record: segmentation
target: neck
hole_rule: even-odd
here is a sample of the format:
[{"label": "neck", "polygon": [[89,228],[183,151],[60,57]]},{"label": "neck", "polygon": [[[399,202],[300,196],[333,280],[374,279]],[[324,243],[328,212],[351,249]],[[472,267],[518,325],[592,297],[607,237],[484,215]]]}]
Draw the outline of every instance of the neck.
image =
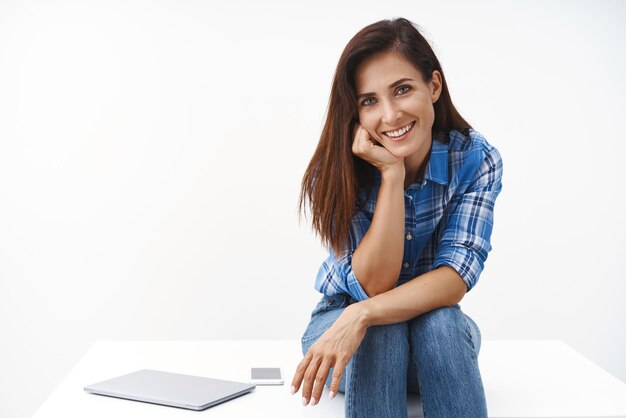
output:
[{"label": "neck", "polygon": [[404,158],[405,170],[405,179],[404,186],[406,190],[416,179],[424,177],[425,171],[428,164],[430,153],[432,146],[432,139],[424,144],[424,149],[419,151],[415,155]]}]

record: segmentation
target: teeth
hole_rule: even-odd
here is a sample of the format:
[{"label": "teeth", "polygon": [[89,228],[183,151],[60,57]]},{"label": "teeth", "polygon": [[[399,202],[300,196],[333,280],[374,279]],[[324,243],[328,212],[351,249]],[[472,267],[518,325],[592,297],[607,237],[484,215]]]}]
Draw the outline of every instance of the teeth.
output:
[{"label": "teeth", "polygon": [[390,137],[395,138],[402,136],[405,133],[411,128],[412,124],[411,122],[410,124],[399,130],[395,131],[384,132],[386,133],[384,134]]}]

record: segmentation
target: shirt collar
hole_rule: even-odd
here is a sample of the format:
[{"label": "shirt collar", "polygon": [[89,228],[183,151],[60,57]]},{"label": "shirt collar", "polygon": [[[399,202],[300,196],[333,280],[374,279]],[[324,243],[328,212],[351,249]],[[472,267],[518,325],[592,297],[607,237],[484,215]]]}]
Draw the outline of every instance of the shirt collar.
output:
[{"label": "shirt collar", "polygon": [[[433,136],[431,150],[429,160],[424,174],[425,180],[429,180],[436,183],[447,186],[448,184],[448,160],[449,142],[442,142],[435,136]],[[376,184],[380,183],[381,175],[378,170],[374,170],[375,174]],[[414,183],[408,188],[421,188],[421,185]]]},{"label": "shirt collar", "polygon": [[442,185],[448,185],[448,143],[441,142],[437,138],[433,137],[431,151],[429,161],[425,171],[425,179],[429,180]]}]

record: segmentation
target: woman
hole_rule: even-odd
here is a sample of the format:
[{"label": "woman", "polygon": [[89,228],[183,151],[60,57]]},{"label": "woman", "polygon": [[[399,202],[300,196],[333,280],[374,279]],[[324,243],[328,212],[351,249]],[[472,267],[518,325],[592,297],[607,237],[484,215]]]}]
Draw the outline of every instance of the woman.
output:
[{"label": "woman", "polygon": [[292,381],[292,394],[302,388],[303,405],[319,403],[324,384],[330,388],[330,399],[339,391],[346,394],[345,417],[407,417],[407,392],[420,393],[425,417],[487,417],[486,402],[477,360],[481,339],[478,327],[458,306],[462,298],[476,283],[489,253],[495,200],[501,189],[502,165],[500,153],[464,120],[452,104],[442,68],[428,43],[410,21],[402,18],[377,22],[362,29],[350,41],[341,55],[333,82],[326,122],[317,148],[303,178],[300,208],[309,200],[313,227],[331,251],[318,273],[314,287],[324,295],[313,311],[302,341],[303,358]]}]

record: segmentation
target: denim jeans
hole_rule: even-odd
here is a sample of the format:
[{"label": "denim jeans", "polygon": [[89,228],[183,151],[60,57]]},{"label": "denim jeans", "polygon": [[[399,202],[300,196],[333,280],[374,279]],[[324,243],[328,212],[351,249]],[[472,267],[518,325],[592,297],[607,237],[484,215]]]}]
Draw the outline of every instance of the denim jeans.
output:
[{"label": "denim jeans", "polygon": [[[436,309],[401,323],[369,327],[362,342],[344,370],[339,389],[345,396],[345,418],[374,417],[407,417],[407,392],[420,394],[425,418],[451,417],[487,417],[486,400],[477,360],[481,339],[479,328],[471,318],[463,313],[458,305]],[[303,355],[335,321],[347,306],[358,301],[347,295],[329,296],[324,295],[312,312],[310,321],[301,339]],[[331,368],[325,385],[329,387],[333,377]]]}]

